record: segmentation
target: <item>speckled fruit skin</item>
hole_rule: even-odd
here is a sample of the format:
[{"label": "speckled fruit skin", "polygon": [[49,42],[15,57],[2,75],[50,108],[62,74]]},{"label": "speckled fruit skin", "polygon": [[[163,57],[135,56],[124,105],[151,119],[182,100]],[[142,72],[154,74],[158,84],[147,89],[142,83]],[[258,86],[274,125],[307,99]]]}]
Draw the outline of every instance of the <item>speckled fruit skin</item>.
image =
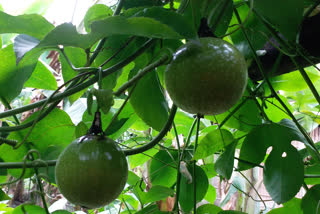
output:
[{"label": "speckled fruit skin", "polygon": [[184,111],[194,114],[211,115],[221,114],[231,108],[242,96],[246,87],[247,81],[247,67],[246,62],[243,56],[234,46],[227,42],[217,38],[206,37],[199,40],[201,41],[190,41],[178,49],[174,55],[171,63],[167,66],[165,74],[165,82],[166,88],[173,102]]},{"label": "speckled fruit skin", "polygon": [[101,207],[111,202],[117,198],[123,190],[127,180],[128,174],[128,170],[127,161],[125,155],[113,140],[106,137],[90,135],[79,138],[74,141],[62,152],[57,161],[55,172],[56,183],[60,191],[65,197],[69,201],[74,204],[91,209]]}]

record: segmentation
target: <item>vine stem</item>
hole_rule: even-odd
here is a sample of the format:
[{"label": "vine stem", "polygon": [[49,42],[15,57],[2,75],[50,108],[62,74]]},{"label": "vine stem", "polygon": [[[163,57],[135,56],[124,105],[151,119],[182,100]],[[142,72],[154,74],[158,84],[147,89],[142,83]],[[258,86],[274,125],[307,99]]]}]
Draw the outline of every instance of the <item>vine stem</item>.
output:
[{"label": "vine stem", "polygon": [[[140,47],[137,51],[127,58],[116,64],[107,69],[103,70],[102,77],[105,77],[117,71],[122,68],[128,64],[143,53],[146,49],[150,47],[154,44],[155,40],[151,39],[150,39]],[[64,98],[69,96],[90,86],[98,81],[98,76],[93,77],[87,81],[69,89],[52,97],[50,102],[59,101]],[[36,108],[42,105],[46,102],[48,98],[37,102],[18,108],[10,110],[3,112],[0,113],[0,119],[6,117]]]},{"label": "vine stem", "polygon": [[26,168],[38,168],[42,167],[55,166],[57,160],[53,160],[43,161],[34,160],[34,161],[23,163],[25,162],[0,162],[0,169],[16,169],[25,167]]},{"label": "vine stem", "polygon": [[[251,41],[248,36],[245,30],[246,29],[241,28],[242,31],[249,45],[259,69],[270,89],[272,94],[282,106],[288,114],[292,119],[295,124],[305,138],[307,142],[306,145],[312,149],[311,155],[319,162],[320,162],[320,155],[314,143],[310,137],[299,123],[290,110],[277,94],[267,76],[266,75],[261,63],[252,45]],[[238,12],[236,8],[235,10],[234,9],[235,13],[237,19],[240,24],[241,20]]]},{"label": "vine stem", "polygon": [[128,156],[131,155],[137,154],[143,152],[144,152],[152,148],[162,140],[162,139],[170,129],[172,124],[177,110],[177,106],[173,105],[168,119],[166,123],[163,128],[155,138],[148,143],[140,147],[129,150],[124,150],[124,154]]},{"label": "vine stem", "polygon": [[181,155],[180,145],[179,136],[174,122],[173,121],[173,126],[176,137],[178,151],[178,155],[177,170],[176,188],[176,193],[175,202],[173,210],[175,211],[176,210],[178,214],[180,213],[178,204],[180,195],[180,183],[181,179],[180,166],[181,159],[180,155]]},{"label": "vine stem", "polygon": [[[196,207],[197,203],[196,196],[197,198],[196,189],[197,191],[196,186],[196,159],[193,163],[193,188],[194,192],[193,196],[194,204],[194,214],[196,214],[197,206]],[[196,134],[194,150],[193,155],[195,155],[198,144],[199,133],[200,129],[200,125],[201,117],[203,117],[198,114],[197,117],[197,121]]]},{"label": "vine stem", "polygon": [[126,90],[134,84],[139,80],[145,75],[152,70],[160,65],[161,65],[169,59],[169,56],[167,55],[165,55],[160,58],[160,59],[144,68],[145,69],[140,70],[135,76],[125,83],[120,87],[118,89],[114,94],[115,96],[119,96]]},{"label": "vine stem", "polygon": [[[97,45],[93,53],[90,57],[88,63],[88,65],[91,65],[94,61],[102,49],[107,38],[104,38],[100,40]],[[117,5],[115,12],[114,10],[113,16],[119,15],[124,4],[125,0],[119,0],[118,4]]]},{"label": "vine stem", "polygon": [[[0,101],[2,101],[4,106],[8,109],[11,110],[12,108],[10,105],[10,104],[5,97],[0,96]],[[15,114],[14,113],[13,117],[17,124],[20,124],[20,122]]]}]

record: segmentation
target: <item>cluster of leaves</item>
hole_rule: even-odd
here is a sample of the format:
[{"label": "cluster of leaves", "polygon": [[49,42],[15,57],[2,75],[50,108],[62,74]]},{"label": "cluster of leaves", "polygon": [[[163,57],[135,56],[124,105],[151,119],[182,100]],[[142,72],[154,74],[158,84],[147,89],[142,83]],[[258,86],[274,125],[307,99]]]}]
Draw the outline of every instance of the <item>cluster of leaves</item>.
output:
[{"label": "cluster of leaves", "polygon": [[[14,34],[13,44],[7,41],[0,50],[0,98],[3,105],[8,109],[18,101],[28,88],[40,89],[48,98],[35,103],[26,100],[23,106],[0,113],[1,126],[0,131],[2,143],[0,147],[1,168],[9,168],[7,163],[23,161],[29,150],[37,150],[42,161],[55,160],[61,152],[72,140],[85,134],[94,118],[89,111],[102,104],[93,100],[88,90],[95,92],[94,85],[99,80],[100,89],[115,93],[114,105],[102,115],[103,131],[125,148],[136,148],[147,143],[160,132],[168,120],[169,109],[163,80],[165,65],[161,57],[181,46],[183,40],[197,39],[201,21],[204,16],[214,36],[227,38],[242,52],[249,62],[256,57],[256,51],[262,49],[270,36],[276,37],[284,54],[300,54],[292,51],[304,17],[304,9],[315,6],[314,1],[284,0],[252,1],[224,0],[204,1],[193,0],[187,1],[133,0],[118,3],[123,7],[121,11],[99,4],[92,6],[83,19],[85,34],[78,33],[76,27],[68,23],[54,26],[39,15],[29,14],[14,16],[0,11],[0,32],[3,38],[9,34]],[[119,201],[102,210],[120,206],[122,213],[162,213],[155,203],[176,195],[175,211],[191,212],[197,203],[205,200],[207,204],[197,207],[195,213],[229,213],[214,204],[216,191],[209,181],[218,174],[222,178],[231,179],[235,170],[242,171],[257,167],[263,168],[263,182],[273,201],[284,206],[269,213],[315,213],[318,208],[319,195],[320,155],[316,145],[308,135],[319,123],[319,96],[314,88],[319,88],[320,73],[313,66],[279,76],[265,79],[259,83],[250,81],[245,96],[229,112],[199,120],[180,110],[175,115],[173,127],[156,147],[128,157],[130,169],[127,187],[119,197]],[[67,86],[64,92],[60,92],[52,70],[42,58],[51,50],[59,51],[63,79]],[[5,182],[8,175],[27,178],[39,173],[36,168],[21,169],[26,165],[22,164],[20,168],[1,171],[0,181]],[[33,205],[24,205],[6,213],[47,213],[46,209]],[[21,113],[38,107],[42,108],[20,124]],[[48,171],[48,179],[54,184],[54,167],[44,167],[40,172]],[[245,191],[245,182],[239,182],[239,175],[233,181],[233,186]],[[294,198],[303,185],[308,191],[302,199]],[[305,145],[305,149],[298,150],[291,141],[299,141]],[[63,109],[53,108],[61,99],[64,103]],[[136,78],[146,66],[148,71],[140,78]],[[1,200],[9,199],[1,190]],[[86,99],[90,100],[90,109],[85,106]],[[312,161],[303,162],[309,155]],[[238,163],[234,164],[236,150]],[[306,185],[314,185],[310,190]],[[58,211],[54,214],[70,212]],[[277,37],[279,31],[283,37]],[[139,169],[148,174],[139,173]],[[248,196],[240,191],[244,198]],[[131,84],[127,83],[139,79]]]}]

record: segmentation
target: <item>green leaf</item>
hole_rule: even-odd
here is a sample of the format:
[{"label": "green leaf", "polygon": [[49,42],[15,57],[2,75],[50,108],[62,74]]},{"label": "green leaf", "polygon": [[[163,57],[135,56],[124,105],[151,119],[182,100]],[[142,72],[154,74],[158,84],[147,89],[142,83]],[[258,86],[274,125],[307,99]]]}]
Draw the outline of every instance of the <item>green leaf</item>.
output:
[{"label": "green leaf", "polygon": [[154,156],[157,152],[158,150],[153,148],[151,149],[150,149],[146,151],[142,154],[138,154],[129,156],[129,163],[131,168],[134,169],[134,168],[143,164],[150,159],[150,155],[151,157]]},{"label": "green leaf", "polygon": [[[189,114],[182,111],[178,109],[178,110],[175,116],[174,121],[177,131],[178,134],[181,134],[185,137],[187,137],[191,126],[194,120],[194,118]],[[174,129],[173,129],[171,131],[174,135]]]},{"label": "green leaf", "polygon": [[253,167],[252,164],[259,164],[264,160],[266,153],[267,148],[271,146],[273,147],[273,151],[276,150],[282,152],[286,152],[291,147],[291,141],[295,140],[305,142],[305,140],[301,133],[294,127],[289,126],[293,124],[288,122],[285,126],[285,122],[290,120],[283,120],[281,124],[264,124],[257,127],[250,132],[245,139],[242,145],[240,152],[240,159],[252,163],[251,165],[243,162],[239,162],[238,167],[239,170],[245,170]]},{"label": "green leaf", "polygon": [[0,34],[9,33],[26,34],[36,38],[39,39],[43,39],[47,33],[51,31],[54,27],[53,24],[52,24],[42,17],[42,16],[34,14],[26,15],[12,16],[1,11],[0,12]]},{"label": "green leaf", "polygon": [[207,192],[204,198],[204,199],[210,203],[211,203],[213,204],[216,198],[216,190],[213,186],[209,184]]},{"label": "green leaf", "polygon": [[[55,146],[54,151],[55,155],[50,157],[52,161],[52,159],[56,159],[61,151],[71,142],[74,138],[75,127],[70,118],[65,112],[61,110],[56,108],[48,115],[43,119],[37,123],[33,130],[28,138],[27,142],[22,145],[19,149],[13,150],[11,146],[5,145],[0,145],[0,151],[1,157],[4,161],[9,162],[21,162],[29,149],[31,148],[36,149],[41,153],[42,159],[47,160],[48,156],[48,149],[50,149],[50,146]],[[27,133],[30,128],[29,128],[16,132],[11,132],[8,138],[11,139],[17,140],[20,142]],[[21,124],[24,124],[36,118],[39,112],[33,114],[25,121]],[[15,176],[19,176],[22,170],[15,170],[13,169],[8,172]]]},{"label": "green leaf", "polygon": [[217,172],[215,170],[214,165],[213,163],[209,163],[209,164],[202,165],[200,166],[206,173],[208,178],[212,178],[216,176],[217,174]]},{"label": "green leaf", "polygon": [[229,180],[231,177],[233,171],[234,163],[234,157],[235,151],[237,144],[237,142],[236,142],[229,144],[225,149],[225,150],[219,157],[215,163],[214,167],[216,172]]},{"label": "green leaf", "polygon": [[301,199],[295,198],[294,198],[289,201],[283,204],[283,207],[279,208],[273,209],[269,212],[267,213],[270,214],[289,214],[287,213],[294,214],[303,214],[301,207]]},{"label": "green leaf", "polygon": [[84,26],[86,31],[89,32],[91,31],[90,28],[91,23],[96,20],[102,19],[112,15],[113,13],[113,11],[107,6],[103,4],[96,4],[89,8],[85,15],[84,20]]},{"label": "green leaf", "polygon": [[[274,122],[278,122],[285,118],[290,119],[290,115],[289,117],[288,114],[285,113],[283,108],[279,101],[275,98],[269,98],[265,99],[265,106],[264,110],[269,119]],[[291,112],[293,111],[291,106],[286,98],[287,97],[281,96],[283,95],[278,95],[282,101],[290,110]]]},{"label": "green leaf", "polygon": [[[281,34],[285,36],[288,40],[295,41],[298,31],[299,31],[301,22],[303,18],[304,6],[303,1],[299,0],[284,0],[280,2],[276,0],[270,0],[266,1],[254,1],[254,6],[255,10],[272,24],[279,30]],[[290,22],[286,21],[290,19]]]},{"label": "green leaf", "polygon": [[75,132],[75,137],[78,138],[87,134],[88,130],[89,130],[85,123],[81,121],[76,127]]},{"label": "green leaf", "polygon": [[122,134],[128,130],[138,119],[138,117],[135,113],[130,103],[126,103],[125,107],[123,108],[121,112],[116,119],[109,130],[105,130],[105,134],[109,136],[110,138],[115,139],[119,138]]},{"label": "green leaf", "polygon": [[[73,66],[78,67],[82,67],[85,65],[87,57],[85,51],[80,48],[72,47],[65,47],[64,50],[69,59],[73,65]],[[65,58],[60,53],[59,59],[61,63],[62,77],[63,75],[64,82],[66,82],[70,80],[80,73],[75,71],[74,71],[69,64]],[[78,92],[68,97],[71,103],[75,102],[77,99],[81,97],[86,90],[86,89],[83,90]]]},{"label": "green leaf", "polygon": [[[232,116],[232,117],[228,119],[224,126],[226,126],[230,128],[234,128],[245,132],[249,132],[252,129],[258,125],[261,125],[262,121],[259,108],[258,107],[254,101],[250,99],[245,102]],[[229,115],[244,98],[242,98],[237,104],[226,112],[215,116],[207,116],[205,117],[209,119],[216,122],[217,123],[221,123],[225,118],[229,116]]]},{"label": "green leaf", "polygon": [[[215,36],[219,37],[223,36],[226,32],[227,30],[232,17],[233,11],[233,1],[231,0],[226,0],[228,1],[222,0],[214,0],[209,2],[208,5],[208,9],[206,10],[209,10],[208,15],[208,27],[213,28],[212,31],[214,32]],[[223,12],[223,14],[219,13]],[[212,25],[216,24],[216,26]]]},{"label": "green leaf", "polygon": [[[291,145],[291,141],[296,140],[303,142],[305,140],[297,130],[289,126],[293,124],[286,122],[289,120],[284,120],[279,124],[264,124],[254,129],[248,134],[241,147],[239,159],[255,164],[260,164],[263,160],[266,154],[267,147],[272,147],[272,150],[266,160],[264,172],[264,183],[268,192],[274,201],[278,203],[283,203],[291,199],[299,191],[302,184],[304,176],[303,163],[302,159],[297,150]],[[239,162],[238,169],[241,170],[252,168],[253,166],[247,163]],[[293,175],[296,179],[291,179]]]},{"label": "green leaf", "polygon": [[[303,90],[308,88],[307,84],[304,80],[302,76],[299,71],[294,71],[292,72],[280,75],[270,78],[273,87],[276,91],[281,90],[291,92],[295,92]],[[313,83],[315,83],[318,79],[319,81],[320,76],[319,72],[313,67],[306,67],[308,68],[304,68],[307,74]],[[270,94],[269,90],[270,91],[269,87],[265,87],[266,93]]]},{"label": "green leaf", "polygon": [[139,12],[134,15],[136,17],[147,17],[152,18],[160,22],[161,23],[166,25],[173,29],[173,30],[186,38],[191,39],[196,39],[198,38],[197,33],[193,25],[190,24],[182,15],[170,10],[159,7],[154,7],[150,8],[147,8]]},{"label": "green leaf", "polygon": [[234,139],[232,133],[225,129],[218,129],[208,133],[200,142],[194,155],[194,159],[197,160],[201,159],[213,154],[218,151],[221,150],[228,145],[233,142]]},{"label": "green leaf", "polygon": [[133,172],[132,171],[128,171],[128,177],[127,184],[131,185],[130,186],[129,188],[130,188],[132,192],[138,199],[141,203],[141,200],[143,196],[144,193],[145,195],[145,192],[143,192],[146,186],[142,179]]},{"label": "green leaf", "polygon": [[223,210],[219,207],[215,205],[211,204],[206,204],[199,206],[197,209],[197,213],[200,214],[217,214],[221,211]]},{"label": "green leaf", "polygon": [[[258,50],[262,49],[267,40],[266,35],[268,38],[269,33],[268,29],[264,26],[262,22],[253,14],[255,13],[249,13],[249,10],[248,5],[245,4],[237,8],[237,10],[239,14],[242,21],[247,20],[244,24],[243,22],[244,29],[248,29],[247,30],[248,37],[254,49],[254,50]],[[233,43],[237,48],[245,57],[246,58],[252,58],[253,54],[249,45],[241,30],[237,30],[239,27],[237,19],[235,15],[234,14],[230,23],[230,26],[235,26],[229,28],[228,32],[233,32],[231,36]],[[250,16],[247,18],[248,14]]]},{"label": "green leaf", "polygon": [[29,79],[25,82],[24,87],[28,87],[42,89],[52,90],[56,90],[57,88],[57,83],[55,78],[50,70],[52,70],[53,69],[40,60],[39,60],[35,68],[35,69]]},{"label": "green leaf", "polygon": [[[194,180],[196,180],[196,202],[198,202],[202,200],[205,196],[207,192],[208,188],[208,179],[205,173],[202,169],[201,167],[197,166],[195,168],[195,172],[196,178],[192,177],[192,181],[190,184],[187,178],[183,176],[181,177],[180,186],[180,195],[179,202],[181,207],[183,211],[188,212],[189,212],[193,209],[194,201]],[[190,171],[192,175],[193,169],[193,165],[188,167],[189,173]]]},{"label": "green leaf", "polygon": [[302,197],[301,207],[303,211],[303,213],[316,213],[320,211],[319,205],[320,195],[320,185],[318,184],[309,189],[303,198]]},{"label": "green leaf", "polygon": [[136,85],[132,93],[130,98],[130,102],[136,113],[144,122],[150,126],[158,131],[162,129],[168,118],[168,106],[162,91],[160,85],[157,75],[154,71],[148,73],[142,78],[139,81]]},{"label": "green leaf", "polygon": [[12,214],[25,214],[26,212],[29,213],[46,214],[46,211],[42,208],[40,206],[32,205],[21,205],[17,207],[13,210]]},{"label": "green leaf", "polygon": [[4,190],[0,189],[0,201],[8,200],[12,200],[11,199],[5,192],[2,191]]},{"label": "green leaf", "polygon": [[167,151],[160,150],[156,155],[154,155],[149,168],[150,172],[150,178],[152,185],[159,185],[163,186],[170,187],[176,182],[177,170],[176,168],[177,164],[176,162],[177,154],[176,152],[173,152],[169,155]]},{"label": "green leaf", "polygon": [[279,204],[286,202],[293,198],[297,194],[301,187],[304,181],[304,173],[303,162],[297,150],[293,147],[289,147],[285,153],[285,157],[280,151],[272,150],[267,159],[265,164],[264,173],[264,183],[268,192],[274,201]]},{"label": "green leaf", "polygon": [[[317,164],[311,166],[307,166],[305,169],[305,175],[320,175],[320,165],[319,163],[315,163]],[[320,178],[305,178],[305,180],[304,180],[306,184],[311,185],[319,184],[320,182]]]},{"label": "green leaf", "polygon": [[0,98],[6,99],[9,103],[17,96],[19,95],[22,89],[25,82],[29,77],[32,73],[19,72],[19,70],[16,66],[16,58],[13,49],[13,47],[14,46],[10,45],[2,49],[0,49],[0,58],[2,59],[0,63]]},{"label": "green leaf", "polygon": [[144,194],[142,198],[141,199],[143,203],[144,204],[145,204],[157,201],[162,200],[174,194],[174,190],[167,187],[157,185],[153,185],[150,190]]},{"label": "green leaf", "polygon": [[[130,36],[122,35],[108,37],[104,45],[102,50],[94,61],[92,66],[99,67],[104,63],[103,69],[106,69],[116,64],[130,56],[133,53],[141,46],[141,42],[145,42],[145,39],[140,38],[134,40],[129,43],[127,42],[130,40]],[[123,71],[129,72],[130,70],[121,69],[103,78],[102,83],[102,89],[114,89],[117,84],[118,79],[121,75]],[[125,80],[123,83],[128,80],[128,74]],[[113,55],[117,52],[120,52],[114,57]],[[120,51],[121,47],[126,47]],[[109,61],[106,63],[104,62]]]}]

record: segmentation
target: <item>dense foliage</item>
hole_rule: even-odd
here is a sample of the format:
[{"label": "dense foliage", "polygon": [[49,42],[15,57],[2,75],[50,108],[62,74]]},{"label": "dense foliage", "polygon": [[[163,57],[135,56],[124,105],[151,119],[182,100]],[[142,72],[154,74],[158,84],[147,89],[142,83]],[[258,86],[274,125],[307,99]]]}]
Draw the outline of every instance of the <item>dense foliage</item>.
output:
[{"label": "dense foliage", "polygon": [[[0,213],[45,213],[64,214],[82,210],[91,213],[95,212],[70,204],[55,210],[52,197],[56,195],[55,164],[60,153],[74,140],[88,133],[96,111],[101,110],[102,129],[105,135],[117,142],[127,157],[129,172],[126,186],[118,198],[111,203],[95,211],[107,213],[228,213],[315,213],[319,212],[320,190],[320,157],[318,139],[310,136],[320,123],[320,97],[318,92],[320,87],[319,61],[319,28],[315,20],[319,19],[319,1],[313,0],[150,0],[119,0],[116,5],[95,4],[89,8],[80,27],[67,23],[55,26],[41,15],[50,2],[38,0],[23,14],[15,17],[0,9],[0,96],[1,106],[0,119]],[[172,58],[172,54],[187,41],[199,41],[199,37],[218,37],[234,45],[246,59],[249,77],[247,86],[243,96],[233,107],[224,113],[216,115],[192,115],[176,107],[166,92],[165,71]],[[197,90],[197,85],[191,84],[187,88]],[[22,201],[20,194],[31,194]],[[89,176],[88,172],[76,176]]]}]

